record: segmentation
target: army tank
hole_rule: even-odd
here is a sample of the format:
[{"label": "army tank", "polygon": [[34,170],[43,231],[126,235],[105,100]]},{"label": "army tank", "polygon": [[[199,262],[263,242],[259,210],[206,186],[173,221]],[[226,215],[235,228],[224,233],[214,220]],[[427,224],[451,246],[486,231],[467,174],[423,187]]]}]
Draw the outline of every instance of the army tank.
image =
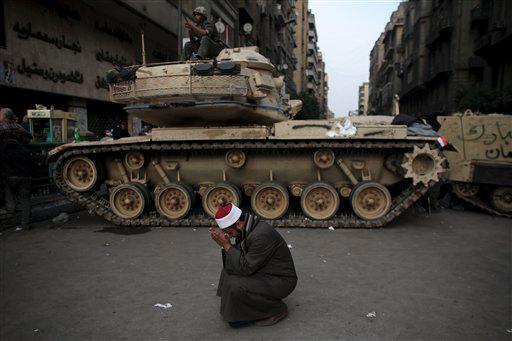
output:
[{"label": "army tank", "polygon": [[273,77],[274,66],[254,48],[223,49],[216,60],[191,61],[136,66],[128,77],[111,77],[110,96],[112,101],[124,104],[127,112],[155,126],[150,135],[102,142],[82,142],[59,146],[49,153],[55,164],[54,178],[57,185],[68,197],[115,224],[127,226],[210,226],[218,208],[230,202],[249,210],[276,226],[305,227],[381,227],[391,222],[420,198],[444,171],[444,159],[436,145],[436,138],[408,135],[407,126],[391,125],[392,116],[357,117],[322,120],[293,120],[301,105],[300,101],[290,100],[283,90],[283,78]]},{"label": "army tank", "polygon": [[445,177],[452,183],[453,191],[460,199],[489,213],[494,215],[512,218],[512,117],[508,115],[497,114],[479,115],[468,110],[463,113],[458,113],[451,116],[439,116],[437,119],[440,125],[439,133],[444,135],[456,149],[449,151],[443,153],[449,162],[449,168]]}]

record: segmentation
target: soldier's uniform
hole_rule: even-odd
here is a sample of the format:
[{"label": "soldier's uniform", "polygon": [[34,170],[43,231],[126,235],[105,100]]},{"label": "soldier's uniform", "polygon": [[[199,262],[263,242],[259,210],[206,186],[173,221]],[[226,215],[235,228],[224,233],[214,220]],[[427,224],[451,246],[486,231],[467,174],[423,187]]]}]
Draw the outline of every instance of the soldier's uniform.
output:
[{"label": "soldier's uniform", "polygon": [[[197,26],[202,29],[208,31],[207,35],[201,36],[200,37],[194,36],[193,40],[185,44],[181,58],[182,61],[190,59],[193,53],[197,54],[199,59],[211,59],[216,57],[224,47],[224,43],[221,41],[220,36],[213,22],[205,20],[201,23],[198,23]],[[193,14],[201,14],[207,20],[207,14],[205,8],[199,7],[194,10]]]}]

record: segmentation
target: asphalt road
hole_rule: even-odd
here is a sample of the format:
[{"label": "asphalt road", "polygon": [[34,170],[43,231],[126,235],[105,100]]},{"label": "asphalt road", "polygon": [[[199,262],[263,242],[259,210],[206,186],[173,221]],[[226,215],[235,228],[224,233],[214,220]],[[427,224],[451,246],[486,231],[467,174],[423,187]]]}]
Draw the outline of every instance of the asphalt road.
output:
[{"label": "asphalt road", "polygon": [[[512,336],[511,295],[511,221],[481,213],[444,210],[431,216],[410,212],[389,227],[377,230],[278,229],[291,246],[299,278],[297,289],[286,299],[290,312],[288,318],[273,327],[250,327],[233,330],[222,321],[218,312],[220,300],[215,294],[221,264],[220,251],[210,239],[205,228],[161,228],[130,230],[115,228],[96,218],[80,213],[67,223],[53,227],[51,222],[40,224],[30,231],[4,231],[0,237],[1,253],[0,340],[70,340],[99,339],[103,340],[180,339],[379,339],[510,340]],[[155,307],[157,303],[173,305],[167,309]]]}]

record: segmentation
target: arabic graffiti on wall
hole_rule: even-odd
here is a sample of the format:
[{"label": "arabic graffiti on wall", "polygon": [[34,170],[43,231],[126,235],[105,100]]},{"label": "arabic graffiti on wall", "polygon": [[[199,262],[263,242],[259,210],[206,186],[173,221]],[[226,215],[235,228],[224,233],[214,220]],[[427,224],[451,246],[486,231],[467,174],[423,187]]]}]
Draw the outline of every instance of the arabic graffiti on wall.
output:
[{"label": "arabic graffiti on wall", "polygon": [[96,79],[95,83],[95,87],[98,89],[109,89],[109,85],[105,77],[103,77],[97,76]]},{"label": "arabic graffiti on wall", "polygon": [[121,57],[116,54],[115,56],[108,51],[101,49],[100,51],[96,53],[96,60],[101,61],[105,61],[110,63],[115,66],[121,66],[125,67],[133,64],[132,62],[128,61],[125,57]]},{"label": "arabic graffiti on wall", "polygon": [[95,29],[105,33],[116,38],[120,41],[123,42],[132,43],[132,38],[131,38],[129,33],[122,29],[117,27],[113,28],[106,21],[102,23],[98,22],[100,21],[95,21]]},{"label": "arabic graffiti on wall", "polygon": [[34,31],[30,22],[23,26],[18,22],[16,22],[13,27],[13,30],[18,33],[18,38],[26,40],[30,38],[33,38],[53,45],[59,49],[65,48],[71,50],[75,54],[83,51],[78,40],[71,42],[67,42],[64,34],[59,37],[52,37],[47,34],[40,31]]},{"label": "arabic graffiti on wall", "polygon": [[79,84],[83,84],[83,74],[78,71],[71,71],[67,72],[57,71],[52,68],[53,67],[45,68],[39,67],[37,63],[27,64],[24,57],[22,59],[22,63],[17,66],[17,70],[19,74],[31,78],[33,74],[39,76],[46,80],[50,80],[55,83],[60,82],[60,83],[71,82]]},{"label": "arabic graffiti on wall", "polygon": [[500,158],[512,158],[512,125],[501,122],[497,120],[491,124],[475,124],[470,126],[463,138],[459,137],[466,142],[473,142],[482,143],[485,149],[485,158],[492,160]]}]

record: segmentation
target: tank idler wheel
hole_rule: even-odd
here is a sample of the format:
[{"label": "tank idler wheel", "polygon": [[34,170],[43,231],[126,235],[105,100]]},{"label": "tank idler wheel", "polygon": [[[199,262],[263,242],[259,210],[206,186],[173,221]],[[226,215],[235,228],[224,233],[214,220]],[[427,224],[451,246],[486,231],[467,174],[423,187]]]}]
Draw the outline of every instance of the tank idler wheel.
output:
[{"label": "tank idler wheel", "polygon": [[239,189],[231,183],[225,182],[221,182],[213,185],[208,188],[202,197],[202,204],[204,212],[210,216],[210,217],[214,217],[219,208],[230,203],[234,204],[234,205],[239,207],[241,203],[241,193]]},{"label": "tank idler wheel", "polygon": [[333,217],[337,213],[340,203],[339,196],[335,188],[328,184],[322,182],[318,182],[310,185],[303,190],[300,200],[302,211],[310,218],[318,220],[325,220]]},{"label": "tank idler wheel", "polygon": [[492,191],[491,196],[491,203],[498,211],[509,214],[512,213],[512,187],[507,187],[503,186],[497,188]]},{"label": "tank idler wheel", "polygon": [[78,192],[85,192],[91,190],[95,186],[98,181],[98,169],[95,163],[90,158],[83,156],[77,156],[68,160],[64,165],[63,170],[63,174],[64,180],[69,187]]},{"label": "tank idler wheel", "polygon": [[387,214],[391,206],[392,199],[389,190],[381,184],[374,182],[361,182],[355,186],[350,195],[350,203],[355,214],[359,217],[365,220],[374,220],[382,217]]},{"label": "tank idler wheel", "polygon": [[155,204],[157,209],[160,214],[170,219],[180,219],[186,217],[194,205],[194,193],[190,186],[182,183],[171,183],[161,187],[155,191]]},{"label": "tank idler wheel", "polygon": [[263,219],[277,219],[283,216],[287,211],[290,203],[288,191],[285,187],[277,183],[270,182],[268,183],[263,183],[256,188],[252,194],[251,199],[251,206],[254,212]]},{"label": "tank idler wheel", "polygon": [[149,200],[150,196],[147,187],[138,183],[131,182],[129,183],[123,184],[116,187],[111,191],[110,198],[110,205],[113,212],[120,217],[126,219],[134,219],[140,216],[149,205]]},{"label": "tank idler wheel", "polygon": [[462,197],[472,197],[479,193],[479,186],[469,183],[460,182],[456,182],[453,184],[453,188],[457,195],[461,196]]}]

